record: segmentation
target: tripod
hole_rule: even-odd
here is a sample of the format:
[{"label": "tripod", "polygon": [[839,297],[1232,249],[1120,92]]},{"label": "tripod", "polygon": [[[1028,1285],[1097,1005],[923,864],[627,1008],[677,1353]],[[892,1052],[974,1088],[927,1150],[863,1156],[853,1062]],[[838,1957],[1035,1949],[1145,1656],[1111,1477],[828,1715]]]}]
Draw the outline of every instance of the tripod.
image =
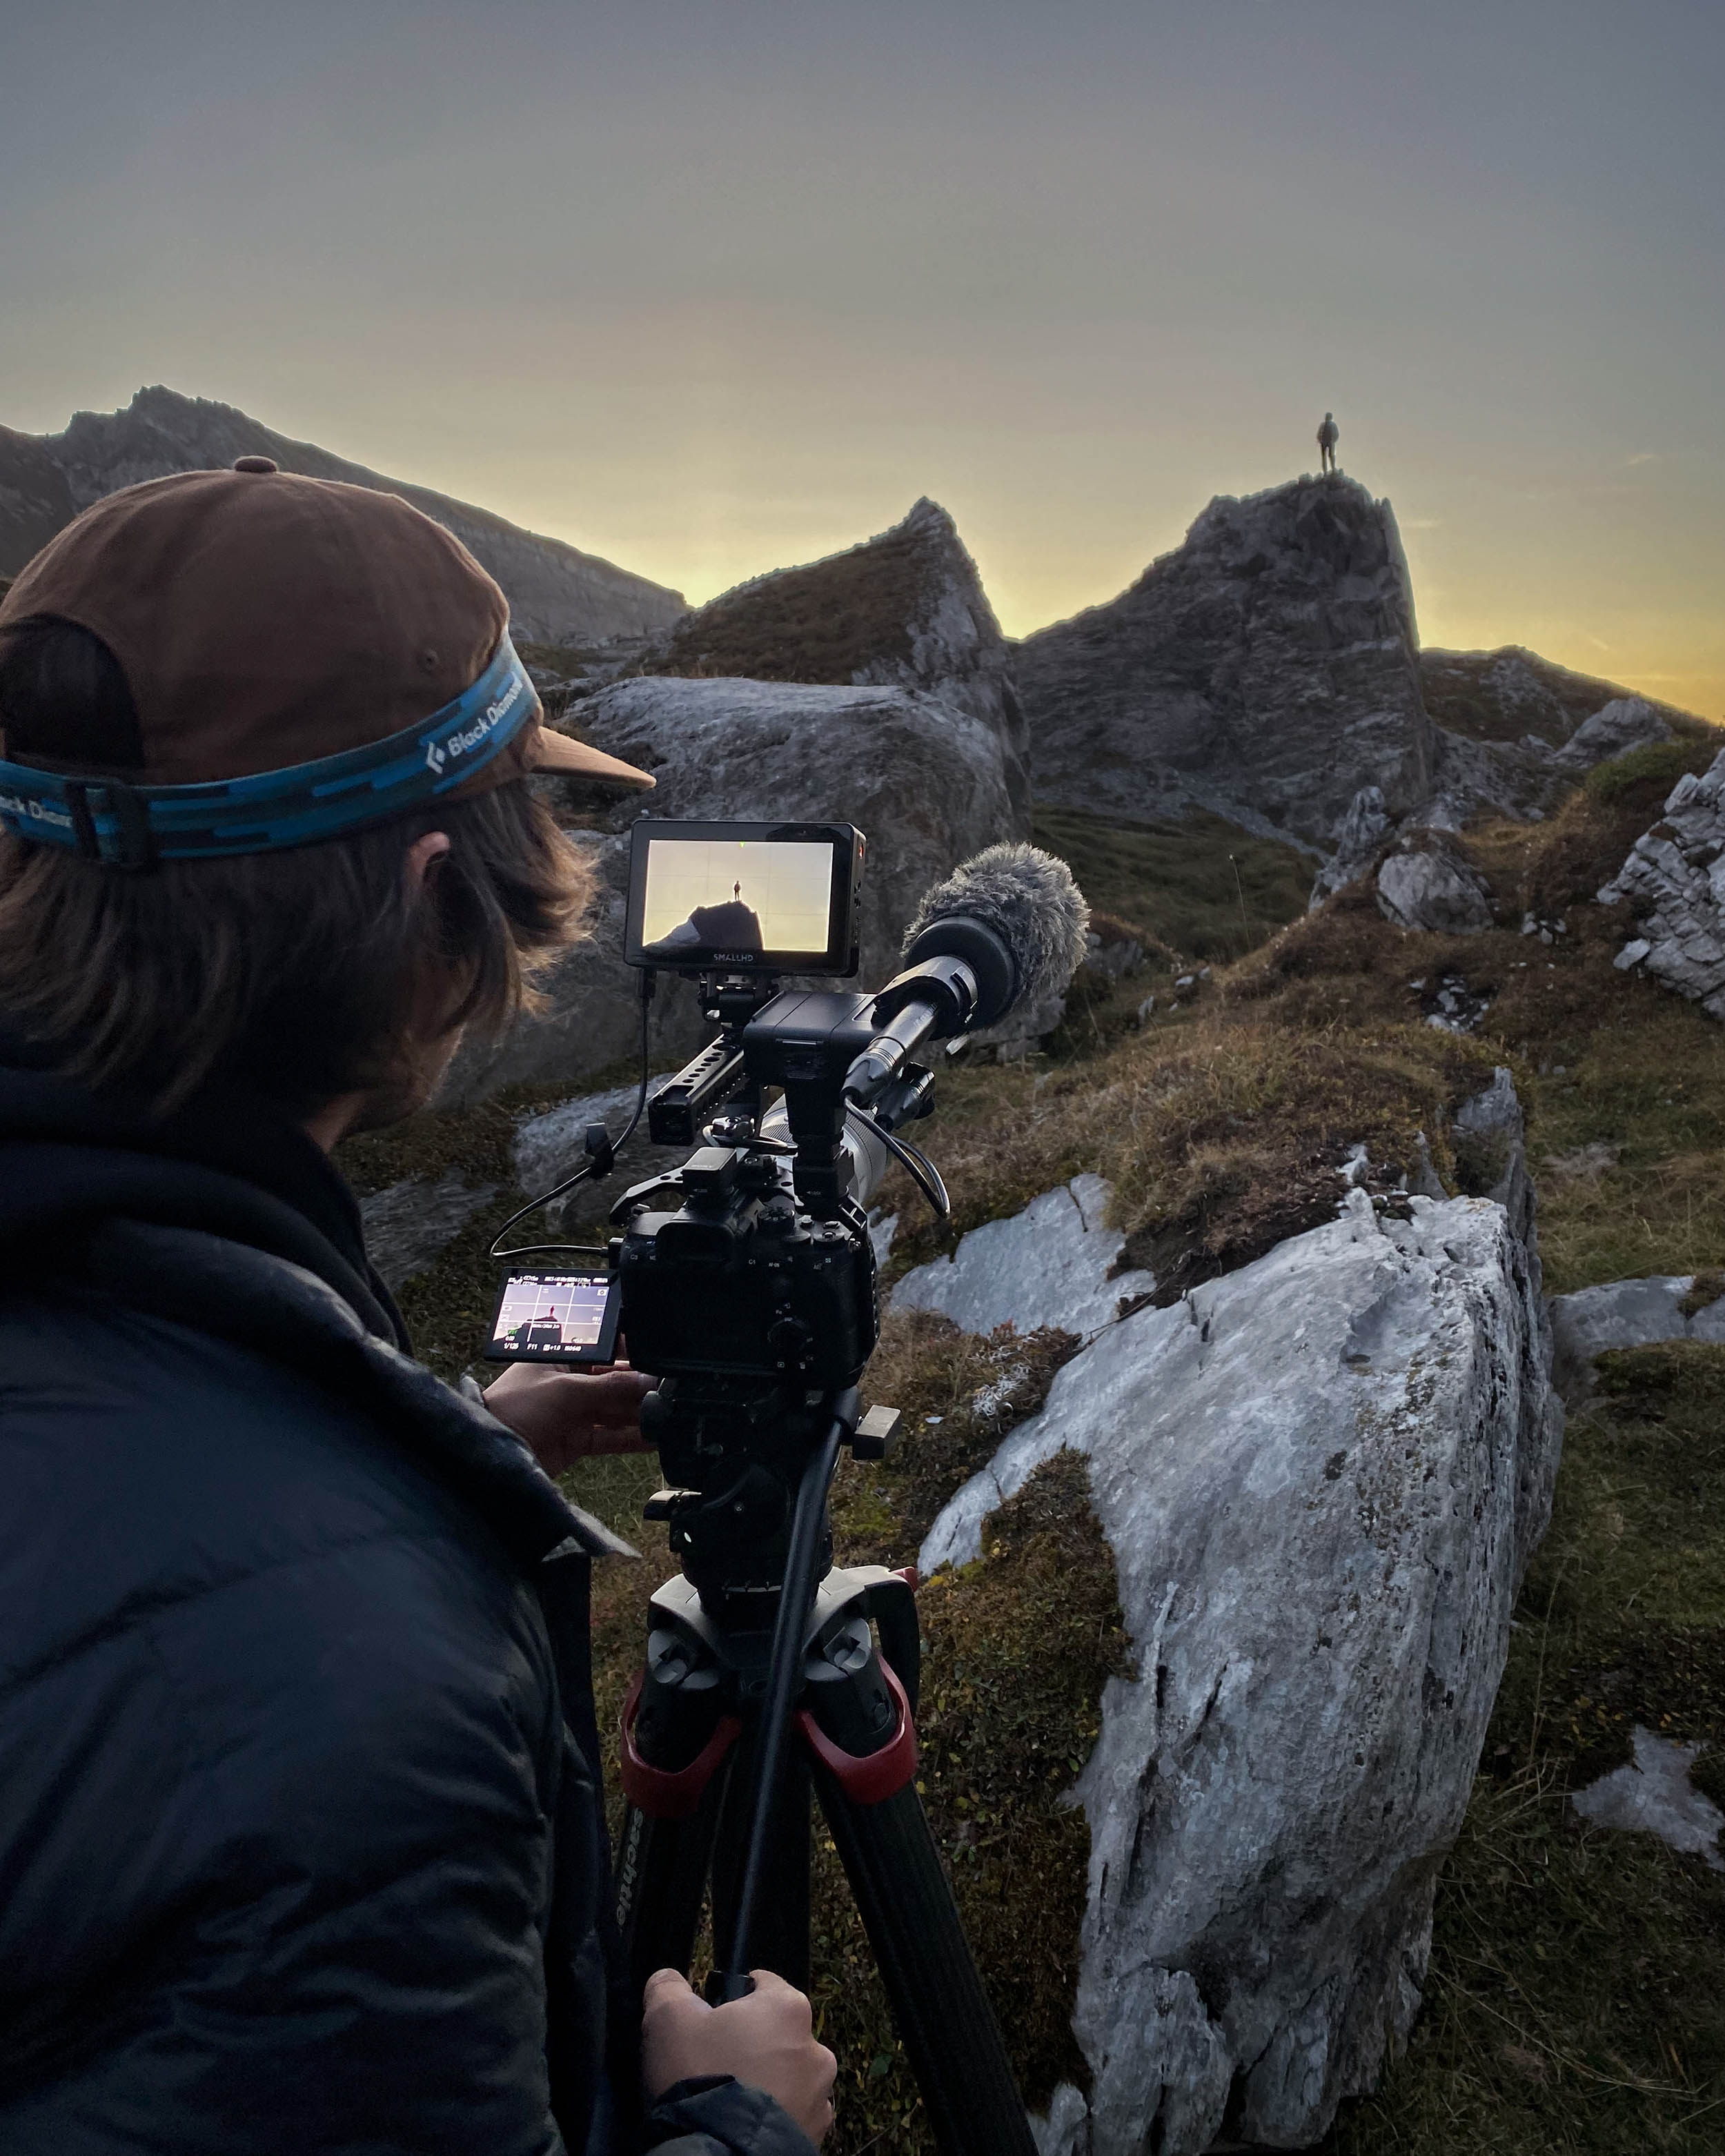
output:
[{"label": "tripod", "polygon": [[737,1452],[725,1440],[747,1433],[750,1463],[718,1490],[666,1489],[649,1502],[648,1517],[667,1519],[684,1569],[652,1596],[646,1662],[624,1707],[622,1781],[628,1804],[618,1869],[618,1914],[631,1984],[638,1993],[655,1968],[689,1969],[709,1880],[719,1997],[747,1993],[751,1963],[772,1968],[802,1990],[809,1985],[810,1794],[819,1797],[888,1992],[895,2017],[942,2156],[1034,2156],[1028,2122],[913,1779],[920,1645],[911,1574],[872,1567],[833,1569],[826,1501],[843,1444],[861,1458],[883,1457],[896,1411],[875,1409],[860,1421],[855,1388],[808,1395],[718,1380],[665,1379],[643,1418],[669,1467],[699,1471]]}]

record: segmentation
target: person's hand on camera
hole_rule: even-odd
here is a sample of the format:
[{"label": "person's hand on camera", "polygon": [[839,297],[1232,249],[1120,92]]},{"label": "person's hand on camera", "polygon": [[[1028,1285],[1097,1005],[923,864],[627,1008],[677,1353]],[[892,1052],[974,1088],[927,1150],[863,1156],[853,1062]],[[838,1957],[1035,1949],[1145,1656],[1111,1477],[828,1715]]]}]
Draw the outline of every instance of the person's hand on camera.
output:
[{"label": "person's hand on camera", "polygon": [[657,1380],[621,1361],[604,1369],[578,1371],[516,1363],[506,1368],[485,1390],[485,1404],[490,1413],[525,1440],[547,1472],[556,1474],[593,1455],[643,1451],[647,1449],[639,1428],[640,1402]]},{"label": "person's hand on camera", "polygon": [[832,2126],[836,2062],[833,2053],[814,2039],[809,2000],[778,1975],[768,1970],[752,1971],[755,1989],[747,1997],[715,2007],[706,2005],[675,1969],[661,1969],[649,1979],[644,1994],[642,2074],[644,2092],[649,2106],[679,2081],[725,2073],[773,2097],[812,2140],[819,2143]]}]

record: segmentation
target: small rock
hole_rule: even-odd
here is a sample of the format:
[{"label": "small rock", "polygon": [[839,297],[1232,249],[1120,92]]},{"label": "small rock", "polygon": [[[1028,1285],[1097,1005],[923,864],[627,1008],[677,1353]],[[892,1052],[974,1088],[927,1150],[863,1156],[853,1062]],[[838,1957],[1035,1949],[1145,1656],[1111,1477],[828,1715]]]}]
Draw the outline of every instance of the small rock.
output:
[{"label": "small rock", "polygon": [[1627,970],[1640,964],[1648,956],[1652,947],[1651,942],[1645,939],[1635,939],[1625,944],[1613,959],[1614,967],[1620,970]]},{"label": "small rock", "polygon": [[1632,1731],[1634,1763],[1617,1768],[1571,1796],[1575,1811],[1593,1824],[1611,1829],[1651,1833],[1681,1854],[1699,1854],[1711,1870],[1725,1871],[1718,1845],[1725,1815],[1692,1784],[1689,1772],[1703,1748],[1666,1740],[1638,1725]]}]

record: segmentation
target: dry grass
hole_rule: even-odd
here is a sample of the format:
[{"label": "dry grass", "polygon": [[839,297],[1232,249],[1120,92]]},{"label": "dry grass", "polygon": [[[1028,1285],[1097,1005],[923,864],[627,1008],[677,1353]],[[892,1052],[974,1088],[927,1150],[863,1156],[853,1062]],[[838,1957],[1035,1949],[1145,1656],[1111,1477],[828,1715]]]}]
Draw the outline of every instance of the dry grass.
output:
[{"label": "dry grass", "polygon": [[1419,1024],[1418,1000],[1394,972],[1362,988],[1355,971],[1338,1000],[1358,1009],[1358,1024],[1325,1011],[1313,1022],[1312,977],[1304,965],[1315,932],[1301,923],[1271,947],[1289,968],[1281,985],[1244,967],[1087,1059],[1039,1069],[1033,1063],[962,1073],[924,1138],[954,1196],[954,1222],[944,1231],[915,1213],[893,1250],[895,1269],[926,1259],[979,1221],[1018,1209],[1040,1192],[1081,1171],[1100,1173],[1115,1185],[1112,1214],[1132,1261],[1158,1271],[1158,1301],[1259,1255],[1284,1237],[1333,1217],[1343,1189],[1337,1174],[1354,1145],[1368,1146],[1375,1188],[1389,1188],[1418,1169],[1421,1136],[1440,1173],[1457,1173],[1447,1129],[1456,1106],[1488,1081],[1495,1055],[1478,1044]]},{"label": "dry grass", "polygon": [[856,674],[881,662],[909,669],[913,655],[910,632],[923,608],[931,570],[939,571],[945,552],[937,540],[897,528],[842,554],[815,563],[780,571],[720,597],[680,621],[642,664],[641,670],[665,675],[730,676],[805,683],[849,684]]}]

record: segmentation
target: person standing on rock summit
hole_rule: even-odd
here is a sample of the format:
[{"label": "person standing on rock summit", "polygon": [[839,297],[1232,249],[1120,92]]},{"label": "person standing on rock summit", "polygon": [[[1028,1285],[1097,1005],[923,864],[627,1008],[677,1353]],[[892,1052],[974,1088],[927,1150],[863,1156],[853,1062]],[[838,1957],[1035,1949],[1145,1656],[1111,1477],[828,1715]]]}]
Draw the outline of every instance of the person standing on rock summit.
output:
[{"label": "person standing on rock summit", "polygon": [[1327,411],[1317,433],[1317,440],[1321,452],[1321,470],[1325,474],[1333,473],[1337,468],[1335,451],[1339,437],[1339,429],[1331,413]]}]

